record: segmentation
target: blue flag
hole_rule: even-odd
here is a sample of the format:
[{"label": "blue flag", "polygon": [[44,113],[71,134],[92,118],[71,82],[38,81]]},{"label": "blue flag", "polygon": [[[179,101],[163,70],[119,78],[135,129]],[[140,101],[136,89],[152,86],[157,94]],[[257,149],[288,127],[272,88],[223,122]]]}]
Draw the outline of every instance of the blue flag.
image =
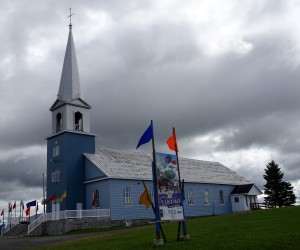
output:
[{"label": "blue flag", "polygon": [[36,206],[36,200],[33,201],[29,202],[26,204],[26,206],[27,208],[32,206]]},{"label": "blue flag", "polygon": [[152,123],[151,123],[144,133],[140,139],[136,148],[137,149],[142,145],[148,143],[153,137],[153,130]]}]

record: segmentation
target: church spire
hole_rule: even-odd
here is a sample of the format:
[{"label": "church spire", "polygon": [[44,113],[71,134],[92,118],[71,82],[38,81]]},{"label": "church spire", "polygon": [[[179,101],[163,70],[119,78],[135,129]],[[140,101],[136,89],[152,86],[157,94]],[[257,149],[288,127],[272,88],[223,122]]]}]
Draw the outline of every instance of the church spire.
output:
[{"label": "church spire", "polygon": [[71,8],[70,11],[70,16],[69,33],[67,45],[65,54],[63,67],[61,77],[60,85],[58,95],[58,100],[65,101],[69,101],[80,98],[83,99],[83,96],[81,90],[79,74],[76,55],[75,49],[72,32],[71,16],[75,13],[71,14]]}]

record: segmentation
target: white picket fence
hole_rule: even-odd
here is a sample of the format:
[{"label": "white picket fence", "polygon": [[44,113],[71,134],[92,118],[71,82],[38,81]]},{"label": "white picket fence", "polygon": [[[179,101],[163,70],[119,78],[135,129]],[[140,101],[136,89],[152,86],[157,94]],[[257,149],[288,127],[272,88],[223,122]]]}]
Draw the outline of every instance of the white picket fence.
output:
[{"label": "white picket fence", "polygon": [[42,214],[28,226],[28,235],[36,228],[42,223],[46,221],[52,221],[64,219],[71,219],[69,218],[78,219],[91,217],[98,218],[110,218],[110,209],[94,209],[90,210],[68,210],[56,212]]}]

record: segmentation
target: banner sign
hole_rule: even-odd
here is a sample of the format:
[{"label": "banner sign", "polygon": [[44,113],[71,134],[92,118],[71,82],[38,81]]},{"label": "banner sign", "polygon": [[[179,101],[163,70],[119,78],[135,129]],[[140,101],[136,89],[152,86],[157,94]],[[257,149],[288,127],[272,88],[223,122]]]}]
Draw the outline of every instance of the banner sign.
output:
[{"label": "banner sign", "polygon": [[156,153],[156,163],[157,173],[158,187],[158,191],[160,210],[160,220],[183,220],[183,209],[181,205],[182,203],[181,199],[182,199],[180,191],[178,172],[178,167],[177,162],[176,155],[167,154],[161,153]]}]

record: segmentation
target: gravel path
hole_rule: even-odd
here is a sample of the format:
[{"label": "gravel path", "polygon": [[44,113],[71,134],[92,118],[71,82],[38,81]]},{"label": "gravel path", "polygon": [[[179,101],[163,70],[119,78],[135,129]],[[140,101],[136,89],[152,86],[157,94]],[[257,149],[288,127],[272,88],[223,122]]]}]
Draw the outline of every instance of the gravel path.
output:
[{"label": "gravel path", "polygon": [[24,249],[38,249],[46,246],[52,244],[71,240],[75,239],[79,239],[90,238],[100,236],[106,236],[118,234],[128,230],[121,229],[121,230],[112,231],[106,232],[88,233],[84,234],[64,235],[54,236],[45,236],[27,237],[23,237],[19,238],[15,237],[0,237],[0,249],[3,250],[7,250],[11,249],[15,250]]}]

